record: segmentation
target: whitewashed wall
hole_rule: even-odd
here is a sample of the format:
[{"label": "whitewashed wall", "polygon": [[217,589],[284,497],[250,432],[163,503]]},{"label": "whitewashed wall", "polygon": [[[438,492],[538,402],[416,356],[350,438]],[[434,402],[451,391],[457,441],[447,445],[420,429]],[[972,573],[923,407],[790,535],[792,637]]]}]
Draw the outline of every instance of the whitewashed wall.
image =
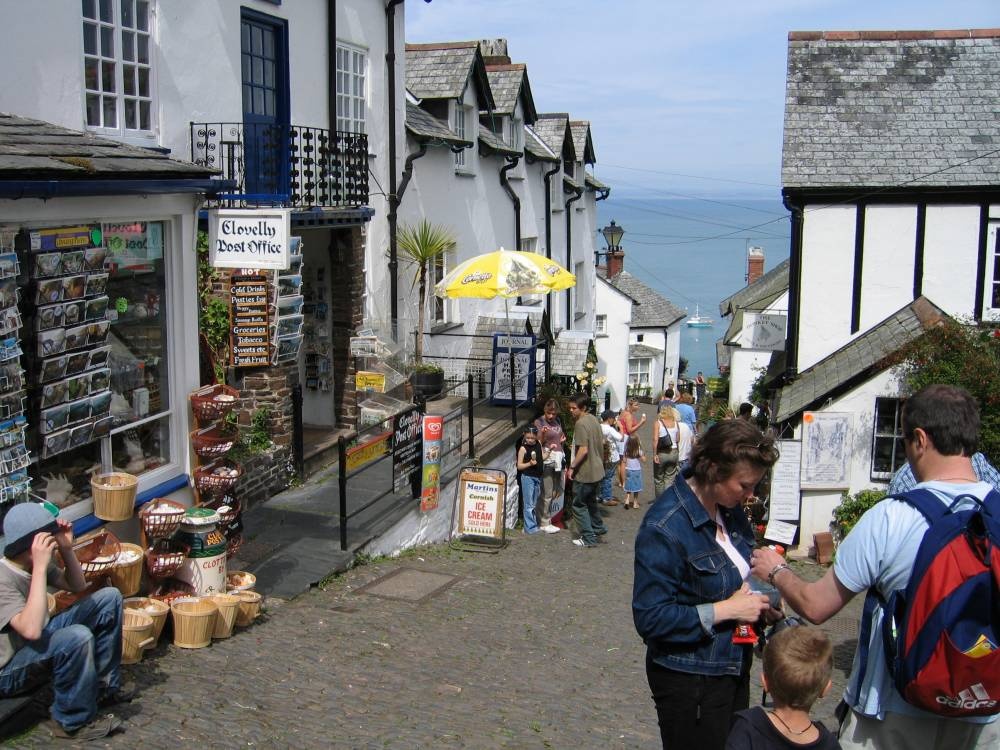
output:
[{"label": "whitewashed wall", "polygon": [[[735,410],[741,402],[749,401],[749,395],[753,384],[759,376],[760,369],[768,366],[773,352],[747,348],[742,346],[730,346],[730,377],[729,400],[730,406]],[[762,313],[787,314],[788,306],[788,294],[787,290],[763,311]],[[738,344],[742,344],[742,334],[737,334],[733,341]]]},{"label": "whitewashed wall", "polygon": [[661,389],[665,389],[667,384],[671,381],[677,382],[678,378],[679,361],[681,354],[681,327],[685,324],[683,319],[672,324],[666,329],[665,340],[665,366],[664,381]]},{"label": "whitewashed wall", "polygon": [[606,335],[595,335],[595,347],[599,362],[599,373],[608,378],[603,388],[611,391],[611,408],[620,409],[625,405],[627,392],[629,329],[631,320],[632,300],[620,292],[603,279],[598,278],[596,285],[596,314],[607,315],[606,326]]}]

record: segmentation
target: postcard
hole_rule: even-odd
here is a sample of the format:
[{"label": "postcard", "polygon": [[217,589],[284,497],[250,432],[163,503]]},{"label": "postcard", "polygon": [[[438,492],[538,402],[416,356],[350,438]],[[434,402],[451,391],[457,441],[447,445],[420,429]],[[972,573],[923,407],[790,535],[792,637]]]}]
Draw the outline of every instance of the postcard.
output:
[{"label": "postcard", "polygon": [[85,302],[82,300],[64,303],[63,308],[63,325],[68,326],[73,326],[82,323],[85,306]]},{"label": "postcard", "polygon": [[84,251],[84,268],[88,271],[101,271],[104,267],[104,262],[107,255],[107,250],[103,247],[91,248]]},{"label": "postcard", "polygon": [[61,253],[47,253],[35,256],[35,273],[36,277],[49,277],[57,275],[61,272]]},{"label": "postcard", "polygon": [[101,273],[93,274],[87,275],[85,295],[89,297],[101,295],[105,293],[107,282],[109,277],[109,273]]},{"label": "postcard", "polygon": [[36,330],[44,330],[56,327],[61,327],[63,323],[64,306],[61,304],[39,307],[36,312]]},{"label": "postcard", "polygon": [[87,276],[82,275],[70,276],[61,279],[63,288],[63,299],[69,300],[76,299],[82,299],[85,295],[85,291],[87,287]]},{"label": "postcard", "polygon": [[68,448],[70,439],[70,430],[66,429],[51,434],[45,435],[43,442],[43,459],[65,451]]},{"label": "postcard", "polygon": [[89,392],[93,394],[108,389],[110,382],[110,368],[105,368],[94,372],[89,375],[90,381]]},{"label": "postcard", "polygon": [[63,284],[61,279],[52,279],[54,280],[42,281],[38,283],[36,294],[36,304],[41,305],[57,302],[62,299],[63,291]]},{"label": "postcard", "polygon": [[106,341],[110,326],[110,322],[106,321],[94,323],[87,326],[88,332],[88,344],[102,344]]},{"label": "postcard", "polygon": [[93,422],[89,422],[71,429],[70,447],[73,448],[84,444],[90,442],[92,438],[93,426]]},{"label": "postcard", "polygon": [[0,255],[0,278],[11,278],[16,276],[19,271],[19,261],[16,253],[4,253]]},{"label": "postcard", "polygon": [[90,392],[90,376],[86,374],[76,377],[70,378],[65,381],[67,384],[67,399],[71,401],[87,396]]},{"label": "postcard", "polygon": [[68,405],[69,409],[69,423],[75,423],[90,418],[92,411],[89,397],[75,401],[71,401]]},{"label": "postcard", "polygon": [[17,284],[16,279],[8,278],[0,282],[0,308],[4,308],[16,306],[18,302]]},{"label": "postcard", "polygon": [[66,330],[62,328],[56,328],[38,333],[37,351],[39,357],[47,357],[62,353],[65,348],[65,344]]},{"label": "postcard", "polygon": [[67,356],[61,356],[42,361],[40,379],[43,383],[61,378],[65,375],[67,366]]},{"label": "postcard", "polygon": [[88,369],[91,351],[84,351],[75,353],[70,355],[66,355],[65,375],[75,375],[83,372]]},{"label": "postcard", "polygon": [[[114,422],[113,416],[99,419],[94,423],[93,428],[92,439],[98,439],[106,436],[109,434]],[[97,412],[94,410],[94,417],[98,416]]]},{"label": "postcard", "polygon": [[89,321],[105,319],[109,301],[107,295],[93,299],[87,300],[85,306],[84,320]]},{"label": "postcard", "polygon": [[84,250],[75,250],[62,253],[61,257],[63,273],[72,274],[76,274],[81,273],[84,269]]},{"label": "postcard", "polygon": [[41,411],[40,433],[45,434],[53,432],[66,426],[69,419],[69,404],[61,404]]},{"label": "postcard", "polygon": [[108,362],[111,349],[110,346],[106,346],[90,351],[90,358],[87,369],[92,369],[106,365]]},{"label": "postcard", "polygon": [[67,386],[67,381],[63,380],[43,385],[42,390],[41,405],[42,409],[62,403],[66,400]]},{"label": "postcard", "polygon": [[90,397],[90,404],[92,416],[97,417],[101,417],[110,414],[110,407],[113,394],[109,391],[104,391]]},{"label": "postcard", "polygon": [[89,330],[90,326],[85,325],[81,325],[73,328],[65,329],[65,335],[64,350],[71,351],[86,346],[88,343]]}]

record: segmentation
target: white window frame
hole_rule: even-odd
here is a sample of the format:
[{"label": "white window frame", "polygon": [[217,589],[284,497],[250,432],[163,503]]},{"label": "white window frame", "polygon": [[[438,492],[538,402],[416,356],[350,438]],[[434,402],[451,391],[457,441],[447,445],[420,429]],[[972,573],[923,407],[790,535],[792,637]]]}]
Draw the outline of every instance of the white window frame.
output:
[{"label": "white window frame", "polygon": [[[517,306],[525,306],[534,308],[542,304],[545,295],[539,294],[521,295],[517,301]],[[519,243],[518,250],[525,252],[539,253],[538,236],[522,237]]]},{"label": "white window frame", "polygon": [[597,314],[595,317],[595,336],[607,336],[607,314]]},{"label": "white window frame", "polygon": [[368,93],[368,50],[349,43],[338,41],[336,51],[337,96],[336,109],[336,130],[344,132],[366,133],[366,128]]},{"label": "white window frame", "polygon": [[563,193],[563,171],[562,164],[560,161],[560,168],[550,177],[551,183],[551,191],[552,195],[550,200],[551,206],[553,212],[561,212],[565,209]]},{"label": "white window frame", "polygon": [[630,357],[628,365],[629,369],[628,376],[628,385],[645,387],[651,386],[652,358],[643,357],[639,358],[634,358]]},{"label": "white window frame", "polygon": [[[890,396],[876,397],[873,415],[873,423],[871,465],[871,480],[886,481],[890,480],[896,471],[906,463],[905,451],[903,447],[903,434],[901,417],[902,409],[902,399]],[[890,472],[876,471],[875,464],[878,443],[890,441],[892,445],[892,456],[897,458],[897,451],[901,451],[902,457],[898,464],[893,460]],[[894,425],[892,434],[885,430],[879,431],[879,415],[880,411],[891,408],[894,412]]]},{"label": "white window frame", "polygon": [[574,264],[574,273],[578,282],[572,287],[573,301],[574,318],[579,319],[586,315],[587,311],[583,304],[584,300],[579,293],[581,289],[582,281],[585,277],[585,266],[584,262],[580,261]]},{"label": "white window frame", "polygon": [[990,224],[988,229],[986,274],[983,305],[983,320],[1000,321],[1000,224],[994,222]]},{"label": "white window frame", "polygon": [[431,260],[429,271],[428,285],[431,291],[427,300],[428,308],[427,313],[431,329],[448,324],[454,320],[454,300],[447,298],[440,298],[432,292],[434,286],[445,277],[449,269],[448,253],[444,253]]},{"label": "white window frame", "polygon": [[[452,105],[452,131],[463,141],[474,140],[467,137],[471,108],[456,100]],[[454,166],[456,173],[465,174],[471,174],[473,170],[471,160],[467,152],[471,149],[461,148],[454,151]]]},{"label": "white window frame", "polygon": [[[155,71],[156,46],[155,31],[155,0],[85,0],[81,12],[81,24],[83,60],[82,114],[85,130],[96,134],[116,137],[128,142],[146,146],[156,142],[157,126],[157,109]],[[134,106],[135,127],[128,127],[126,120],[127,103]],[[93,87],[89,87],[87,71],[92,64],[98,66]],[[92,122],[89,113],[90,104],[97,102],[97,122]],[[110,123],[106,107],[110,102],[114,108],[114,122]],[[131,12],[131,22],[121,14],[123,3]],[[143,41],[145,45],[145,61],[139,60]],[[138,19],[145,10],[145,29]],[[141,127],[144,110],[147,128]],[[85,10],[93,15],[84,15]]]}]

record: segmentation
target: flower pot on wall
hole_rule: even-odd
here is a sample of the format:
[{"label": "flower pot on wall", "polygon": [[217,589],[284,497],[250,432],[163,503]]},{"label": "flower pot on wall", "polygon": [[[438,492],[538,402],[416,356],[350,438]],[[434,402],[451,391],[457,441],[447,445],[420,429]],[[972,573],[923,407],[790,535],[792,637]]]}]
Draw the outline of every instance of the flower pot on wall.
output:
[{"label": "flower pot on wall", "polygon": [[444,372],[441,370],[431,370],[427,371],[416,371],[411,373],[409,378],[414,392],[414,397],[420,397],[426,400],[433,400],[441,397],[441,394],[444,388]]}]

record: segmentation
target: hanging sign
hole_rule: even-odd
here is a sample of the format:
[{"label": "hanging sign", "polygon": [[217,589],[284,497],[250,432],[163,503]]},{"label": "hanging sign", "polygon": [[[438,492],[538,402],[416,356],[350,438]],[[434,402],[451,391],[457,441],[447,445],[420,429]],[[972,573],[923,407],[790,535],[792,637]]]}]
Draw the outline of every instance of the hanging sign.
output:
[{"label": "hanging sign", "polygon": [[487,470],[463,469],[459,476],[458,489],[458,498],[459,512],[457,533],[461,536],[489,537],[495,539],[502,539],[504,534],[506,479],[501,472]]},{"label": "hanging sign", "polygon": [[746,348],[771,351],[784,350],[787,319],[785,315],[744,312],[741,333],[741,347]]},{"label": "hanging sign", "polygon": [[290,210],[277,208],[259,209],[220,209],[209,210],[209,263],[215,268],[244,268],[284,270],[289,268]]},{"label": "hanging sign", "polygon": [[439,500],[442,451],[443,415],[424,415],[423,420],[423,450],[421,492],[421,511],[426,512],[437,508]]},{"label": "hanging sign", "polygon": [[238,275],[231,278],[231,319],[230,364],[235,367],[262,367],[270,364],[270,336],[268,315],[269,303],[268,281],[264,275]]}]

